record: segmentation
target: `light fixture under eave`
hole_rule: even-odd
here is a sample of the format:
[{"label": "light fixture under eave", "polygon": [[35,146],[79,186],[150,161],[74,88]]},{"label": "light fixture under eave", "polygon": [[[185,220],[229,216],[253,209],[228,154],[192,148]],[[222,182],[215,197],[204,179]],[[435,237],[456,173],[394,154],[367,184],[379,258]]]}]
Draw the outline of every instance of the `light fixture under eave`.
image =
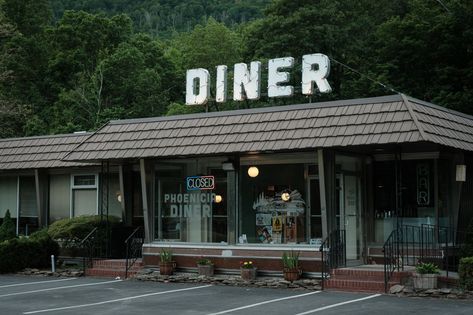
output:
[{"label": "light fixture under eave", "polygon": [[287,192],[283,192],[281,195],[281,199],[286,202],[290,200],[290,194]]},{"label": "light fixture under eave", "polygon": [[259,174],[259,170],[256,166],[252,166],[248,168],[248,175],[253,178],[257,177]]},{"label": "light fixture under eave", "polygon": [[221,195],[215,195],[215,203],[219,203],[222,202],[223,199]]}]

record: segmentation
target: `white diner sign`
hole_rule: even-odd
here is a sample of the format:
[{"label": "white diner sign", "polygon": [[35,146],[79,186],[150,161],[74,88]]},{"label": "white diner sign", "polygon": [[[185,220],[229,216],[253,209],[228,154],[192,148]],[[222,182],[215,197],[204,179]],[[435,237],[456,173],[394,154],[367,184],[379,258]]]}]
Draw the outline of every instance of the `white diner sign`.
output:
[{"label": "white diner sign", "polygon": [[[306,95],[310,95],[314,94],[316,85],[320,93],[331,93],[331,88],[327,79],[330,72],[330,60],[326,55],[320,54],[310,54],[302,56],[302,94]],[[248,70],[247,63],[238,63],[234,65],[233,92],[233,100],[238,101],[259,99],[261,94],[261,62],[257,61],[252,61]],[[291,97],[294,93],[294,87],[290,85],[283,85],[289,81],[290,73],[283,70],[294,67],[294,57],[279,58],[268,60],[268,97]],[[200,68],[196,69],[187,70],[186,81],[186,105],[201,105],[207,103],[210,95],[210,74],[207,69]],[[217,68],[216,89],[215,96],[216,102],[222,103],[227,100],[227,65],[219,65]]]}]

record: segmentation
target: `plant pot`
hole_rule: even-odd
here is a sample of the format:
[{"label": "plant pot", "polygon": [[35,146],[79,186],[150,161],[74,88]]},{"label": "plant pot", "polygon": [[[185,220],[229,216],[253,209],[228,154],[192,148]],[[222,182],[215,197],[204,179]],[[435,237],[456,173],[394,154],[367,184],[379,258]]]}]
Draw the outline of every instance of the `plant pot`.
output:
[{"label": "plant pot", "polygon": [[172,275],[174,271],[175,267],[175,262],[173,261],[169,261],[171,262],[160,262],[159,267],[160,265],[160,275]]},{"label": "plant pot", "polygon": [[212,277],[214,274],[214,266],[213,264],[207,265],[202,265],[198,264],[198,271],[199,275],[208,277]]},{"label": "plant pot", "polygon": [[256,268],[240,268],[241,274],[241,278],[246,281],[255,280],[256,276]]},{"label": "plant pot", "polygon": [[416,289],[433,289],[437,288],[437,281],[438,275],[436,274],[421,274],[415,273],[413,277],[414,287]]},{"label": "plant pot", "polygon": [[292,282],[297,280],[300,279],[301,273],[302,275],[302,270],[298,268],[294,268],[290,269],[289,268],[285,268],[283,271],[284,278],[286,281],[290,281]]}]

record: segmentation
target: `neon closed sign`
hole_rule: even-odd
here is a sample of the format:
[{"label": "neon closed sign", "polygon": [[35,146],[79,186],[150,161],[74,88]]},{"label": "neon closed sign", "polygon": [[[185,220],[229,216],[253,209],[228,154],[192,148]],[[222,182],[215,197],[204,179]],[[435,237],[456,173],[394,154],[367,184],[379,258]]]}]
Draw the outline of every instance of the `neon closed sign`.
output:
[{"label": "neon closed sign", "polygon": [[215,187],[215,181],[214,176],[191,176],[186,178],[186,187],[187,191],[206,190],[213,190]]}]

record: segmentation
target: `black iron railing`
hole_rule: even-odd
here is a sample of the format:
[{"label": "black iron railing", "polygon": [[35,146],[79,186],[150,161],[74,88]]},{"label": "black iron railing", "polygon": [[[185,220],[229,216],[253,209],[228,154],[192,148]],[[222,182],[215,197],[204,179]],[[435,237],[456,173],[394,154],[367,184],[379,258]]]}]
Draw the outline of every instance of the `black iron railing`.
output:
[{"label": "black iron railing", "polygon": [[331,270],[340,267],[346,266],[346,234],[345,230],[333,230],[328,236],[322,243],[319,249],[321,256],[322,270],[321,277],[322,281],[321,284],[323,290],[326,278],[330,275]]},{"label": "black iron railing", "polygon": [[128,273],[135,263],[137,259],[142,257],[142,247],[144,240],[144,232],[142,226],[135,229],[125,241],[126,254],[125,275],[125,280],[128,276]]},{"label": "black iron railing", "polygon": [[386,291],[391,277],[395,270],[403,270],[405,266],[414,266],[420,261],[434,263],[446,272],[446,277],[449,278],[449,271],[458,271],[459,253],[461,246],[468,236],[468,232],[459,231],[452,228],[427,224],[423,224],[419,226],[403,225],[393,231],[387,239],[383,246],[384,260],[385,284]]},{"label": "black iron railing", "polygon": [[400,240],[399,242],[401,236],[400,229],[397,229],[392,231],[383,246],[384,267],[384,271],[385,293],[388,289],[388,284],[395,270],[400,270],[403,266],[400,260],[401,255],[400,248]]},{"label": "black iron railing", "polygon": [[83,273],[85,277],[87,267],[88,268],[91,268],[93,263],[93,258],[95,255],[96,248],[95,248],[97,236],[98,234],[98,228],[96,227],[88,234],[83,238],[79,244],[79,246],[83,252]]}]

